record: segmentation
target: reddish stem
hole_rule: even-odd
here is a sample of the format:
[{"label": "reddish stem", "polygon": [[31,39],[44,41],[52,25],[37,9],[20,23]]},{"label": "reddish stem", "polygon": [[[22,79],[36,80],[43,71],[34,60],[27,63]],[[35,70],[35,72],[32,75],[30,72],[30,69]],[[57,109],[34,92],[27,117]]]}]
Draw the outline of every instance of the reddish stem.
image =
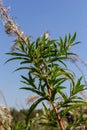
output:
[{"label": "reddish stem", "polygon": [[[61,130],[65,130],[65,129],[60,116],[58,112],[58,109],[55,103],[53,102],[51,103],[54,110],[56,114],[57,120],[60,126]],[[50,98],[52,96],[51,89],[48,89],[48,94],[49,92]]]},{"label": "reddish stem", "polygon": [[52,106],[56,114],[57,120],[60,126],[61,130],[65,130],[64,126],[61,119],[59,114],[58,113],[58,109],[55,103],[52,103]]}]

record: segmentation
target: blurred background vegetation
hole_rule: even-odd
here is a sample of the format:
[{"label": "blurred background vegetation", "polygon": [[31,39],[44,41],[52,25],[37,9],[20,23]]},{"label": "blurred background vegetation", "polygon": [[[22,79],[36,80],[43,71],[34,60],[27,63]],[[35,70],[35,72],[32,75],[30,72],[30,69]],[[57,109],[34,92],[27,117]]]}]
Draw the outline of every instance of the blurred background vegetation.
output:
[{"label": "blurred background vegetation", "polygon": [[[26,124],[26,119],[28,111],[28,109],[22,109],[18,110],[15,108],[11,108],[11,114],[13,118],[12,121],[11,130],[25,130]],[[33,111],[31,115],[29,121],[30,119],[30,123],[29,125],[31,126],[27,129],[30,130],[47,130],[45,129],[50,130],[57,130],[57,128],[55,127],[49,126],[45,126],[42,124],[40,124],[44,122],[44,120],[39,120],[39,118],[42,114],[43,116],[43,110],[41,109],[37,109]],[[78,114],[77,116],[78,118],[82,120],[82,116],[81,118],[79,118],[79,113],[83,113],[81,114],[84,115],[85,118],[83,119],[87,119],[87,107],[82,107],[76,110],[77,112],[78,110]],[[74,120],[76,120],[74,115],[71,113],[67,113],[66,118],[67,116],[66,121],[67,122],[70,124],[74,123]],[[86,124],[85,127],[85,129],[77,128],[74,130],[86,130],[87,128]]]}]

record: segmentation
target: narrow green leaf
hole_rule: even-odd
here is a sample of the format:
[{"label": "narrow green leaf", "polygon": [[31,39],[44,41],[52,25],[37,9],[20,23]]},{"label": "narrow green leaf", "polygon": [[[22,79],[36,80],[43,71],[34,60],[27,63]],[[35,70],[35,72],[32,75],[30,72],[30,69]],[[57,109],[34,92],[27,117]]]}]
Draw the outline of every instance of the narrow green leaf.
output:
[{"label": "narrow green leaf", "polygon": [[63,44],[63,40],[61,36],[60,38],[60,40],[61,46]]},{"label": "narrow green leaf", "polygon": [[72,44],[73,46],[79,44],[81,42],[76,42]]},{"label": "narrow green leaf", "polygon": [[26,123],[28,125],[29,118],[33,111],[39,103],[43,101],[44,100],[46,100],[46,96],[45,98],[43,97],[41,98],[40,98],[35,102],[32,104],[28,111],[28,113]]},{"label": "narrow green leaf", "polygon": [[14,72],[21,70],[29,70],[29,67],[20,67],[16,69],[15,68]]},{"label": "narrow green leaf", "polygon": [[19,53],[15,52],[11,52],[9,53],[5,53],[8,55],[17,56],[28,57],[28,55],[26,54],[21,53],[17,52]]},{"label": "narrow green leaf", "polygon": [[46,96],[45,93],[42,92],[37,90],[37,89],[27,87],[23,87],[19,89],[24,89],[30,91],[31,91],[41,96],[45,97]]},{"label": "narrow green leaf", "polygon": [[69,32],[68,37],[68,42],[69,42],[71,38],[71,34]]},{"label": "narrow green leaf", "polygon": [[59,90],[57,92],[61,95],[65,102],[67,99],[69,98],[64,94],[65,93]]},{"label": "narrow green leaf", "polygon": [[70,40],[70,43],[73,43],[76,37],[76,31]]},{"label": "narrow green leaf", "polygon": [[14,60],[19,60],[24,58],[21,57],[16,57],[8,59],[5,63],[7,63]]},{"label": "narrow green leaf", "polygon": [[70,111],[76,108],[83,106],[87,106],[87,102],[83,102],[85,103],[77,103],[73,104],[64,110],[63,111],[62,115],[64,115]]},{"label": "narrow green leaf", "polygon": [[64,49],[66,49],[67,39],[67,35],[65,35],[64,42]]}]

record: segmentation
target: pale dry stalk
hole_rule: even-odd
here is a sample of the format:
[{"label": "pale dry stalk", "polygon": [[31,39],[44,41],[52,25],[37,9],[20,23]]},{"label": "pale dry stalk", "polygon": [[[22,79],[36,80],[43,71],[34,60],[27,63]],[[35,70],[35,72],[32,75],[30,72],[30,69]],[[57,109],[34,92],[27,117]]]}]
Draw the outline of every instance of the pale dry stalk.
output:
[{"label": "pale dry stalk", "polygon": [[8,107],[1,105],[0,106],[0,130],[11,130],[10,124],[11,126],[12,117],[10,113],[10,109]]},{"label": "pale dry stalk", "polygon": [[12,18],[9,16],[8,9],[4,7],[3,8],[2,1],[0,0],[0,11],[1,19],[3,22],[5,29],[6,33],[10,35],[12,34],[12,33],[18,37],[18,39],[19,39],[25,43],[27,44],[27,40],[26,42],[27,36],[25,36],[23,31],[20,30],[18,26],[14,23]]},{"label": "pale dry stalk", "polygon": [[30,103],[34,102],[38,97],[39,99],[39,96],[37,95],[29,97],[27,99],[27,104]]}]

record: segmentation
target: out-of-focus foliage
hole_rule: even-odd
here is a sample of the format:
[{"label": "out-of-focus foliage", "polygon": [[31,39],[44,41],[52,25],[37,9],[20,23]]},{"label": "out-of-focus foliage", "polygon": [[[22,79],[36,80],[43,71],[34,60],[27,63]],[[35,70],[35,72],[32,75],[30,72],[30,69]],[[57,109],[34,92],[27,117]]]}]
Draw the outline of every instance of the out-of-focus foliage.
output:
[{"label": "out-of-focus foliage", "polygon": [[[81,129],[78,124],[81,123],[81,127],[84,126],[84,121],[86,125],[87,123],[87,107],[81,107],[76,109],[74,109],[76,110],[72,112],[74,113],[70,112],[66,114],[64,120],[65,118],[65,124],[69,124],[66,129],[67,130],[83,130],[83,128]],[[52,130],[57,130],[57,128],[53,126],[51,125],[53,124],[49,124],[48,126],[47,121],[47,120],[48,119],[44,118],[43,114],[44,115],[44,113],[43,110],[34,110],[32,113],[32,114],[29,120],[29,124],[30,130],[47,130],[45,129]],[[13,118],[11,127],[12,129],[13,130],[26,130],[26,123],[25,125],[26,119],[26,115],[28,111],[28,109],[22,109],[19,111],[15,109],[11,109],[11,114]],[[51,116],[51,113],[53,113],[53,111],[51,112],[48,108],[48,112],[46,113],[45,114],[47,114],[49,116]],[[51,119],[50,117],[48,122],[52,121],[51,120]],[[41,118],[42,116],[42,119],[39,118]],[[38,117],[37,115],[38,113]],[[20,118],[21,116],[21,120]]]}]

